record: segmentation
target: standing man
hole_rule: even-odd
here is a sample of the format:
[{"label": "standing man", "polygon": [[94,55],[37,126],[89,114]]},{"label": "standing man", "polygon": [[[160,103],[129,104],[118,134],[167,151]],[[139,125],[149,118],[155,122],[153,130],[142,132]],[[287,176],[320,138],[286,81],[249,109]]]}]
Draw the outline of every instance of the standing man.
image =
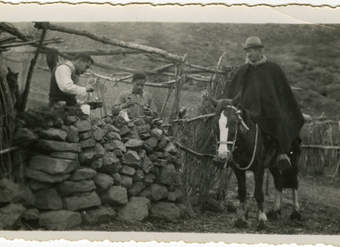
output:
[{"label": "standing man", "polygon": [[79,103],[84,103],[87,97],[87,93],[93,91],[92,85],[88,85],[85,87],[77,85],[78,80],[80,75],[86,72],[86,71],[94,62],[91,57],[87,55],[82,54],[75,57],[72,61],[67,60],[52,69],[52,74],[50,83],[49,102],[50,107],[51,107],[60,101],[65,101],[67,106],[73,106]]},{"label": "standing man", "polygon": [[120,110],[127,109],[127,112],[130,118],[134,118],[141,117],[152,114],[152,113],[156,112],[156,108],[153,102],[152,97],[148,93],[144,93],[144,88],[146,80],[146,75],[143,73],[134,73],[132,80],[133,84],[132,91],[128,92],[124,92],[119,96],[117,104],[120,106]]},{"label": "standing man", "polygon": [[261,41],[258,37],[249,37],[246,41],[244,47],[246,54],[245,64],[239,68],[230,84],[225,87],[222,98],[232,99],[230,100],[220,100],[218,104],[231,103],[237,105],[242,109],[247,111],[252,119],[257,123],[264,134],[266,138],[266,145],[272,157],[276,154],[278,167],[283,169],[290,165],[289,153],[299,140],[299,133],[304,123],[304,119],[299,107],[284,73],[280,66],[268,60],[263,51],[263,45]]}]

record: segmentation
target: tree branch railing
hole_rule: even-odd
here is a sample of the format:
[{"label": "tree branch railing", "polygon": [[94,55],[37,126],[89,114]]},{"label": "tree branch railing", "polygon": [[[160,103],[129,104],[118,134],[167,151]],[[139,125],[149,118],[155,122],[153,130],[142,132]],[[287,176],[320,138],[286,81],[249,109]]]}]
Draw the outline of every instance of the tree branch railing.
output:
[{"label": "tree branch railing", "polygon": [[[4,49],[16,47],[31,45],[32,46],[39,46],[39,40],[32,40],[32,41],[14,42],[7,44],[0,45],[0,49]],[[56,39],[45,40],[41,45],[41,46],[45,46],[49,44],[58,43],[62,43],[63,41],[63,40],[59,38],[54,38]]]},{"label": "tree branch railing", "polygon": [[100,37],[91,33],[82,30],[78,30],[48,23],[44,23],[42,24],[37,26],[37,28],[45,28],[52,31],[55,31],[82,36],[102,43],[105,44],[127,48],[142,51],[159,55],[162,57],[172,60],[178,61],[182,61],[183,58],[179,55],[173,54],[161,49],[129,42],[122,41],[115,39],[110,39],[106,37]]},{"label": "tree branch railing", "polygon": [[72,55],[85,54],[91,56],[98,56],[117,55],[128,55],[145,53],[144,51],[126,50],[118,49],[110,50],[106,50],[99,49],[95,50],[82,50],[64,51],[60,51],[65,54]]}]

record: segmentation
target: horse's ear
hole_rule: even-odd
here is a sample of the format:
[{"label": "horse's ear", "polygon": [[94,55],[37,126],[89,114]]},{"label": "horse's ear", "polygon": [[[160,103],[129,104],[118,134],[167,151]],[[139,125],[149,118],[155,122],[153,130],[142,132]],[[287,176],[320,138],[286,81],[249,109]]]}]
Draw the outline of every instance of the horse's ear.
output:
[{"label": "horse's ear", "polygon": [[10,67],[7,67],[8,71],[8,73],[13,73]]}]

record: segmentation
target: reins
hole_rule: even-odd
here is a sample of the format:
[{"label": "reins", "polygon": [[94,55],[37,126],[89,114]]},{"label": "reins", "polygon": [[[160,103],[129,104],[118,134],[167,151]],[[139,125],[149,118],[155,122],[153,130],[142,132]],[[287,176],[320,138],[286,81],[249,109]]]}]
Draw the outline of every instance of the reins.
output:
[{"label": "reins", "polygon": [[[242,167],[234,160],[233,160],[235,165],[237,169],[244,171],[249,169],[252,165],[254,162],[256,154],[258,143],[258,124],[256,124],[256,128],[255,139],[254,146],[251,159],[249,163],[246,167]],[[236,140],[235,141],[236,143]]]},{"label": "reins", "polygon": [[[258,143],[258,132],[259,132],[258,128],[258,124],[256,124],[256,130],[255,134],[254,147],[252,153],[251,159],[247,166],[245,167],[241,167],[236,161],[232,159],[233,163],[234,163],[236,168],[243,171],[248,170],[253,164],[255,159]],[[243,126],[248,132],[250,129],[245,122],[242,116],[241,115],[241,110],[240,110],[234,106],[230,105],[228,105],[227,108],[229,108],[233,110],[237,116],[242,126]],[[234,139],[232,142],[228,141],[225,143],[223,144],[232,144],[231,154],[235,149],[237,139],[238,131],[239,128],[237,127],[235,132]],[[225,166],[226,166],[228,161],[227,159]]]}]

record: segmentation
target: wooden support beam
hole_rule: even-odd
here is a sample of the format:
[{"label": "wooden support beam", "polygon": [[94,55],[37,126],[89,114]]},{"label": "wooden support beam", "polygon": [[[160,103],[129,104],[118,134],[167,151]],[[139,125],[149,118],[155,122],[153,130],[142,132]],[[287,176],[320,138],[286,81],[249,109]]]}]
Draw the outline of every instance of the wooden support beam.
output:
[{"label": "wooden support beam", "polygon": [[[0,49],[5,49],[14,47],[27,46],[25,45],[39,46],[39,40],[31,40],[33,41],[16,42],[15,42],[8,44],[0,45]],[[60,39],[52,39],[50,40],[46,40],[40,45],[44,46],[50,44],[56,43],[60,43],[64,41]]]},{"label": "wooden support beam", "polygon": [[153,69],[151,72],[156,73],[158,73],[166,70],[174,66],[174,65],[175,64],[172,63],[168,64],[162,65],[158,67]]},{"label": "wooden support beam", "polygon": [[92,56],[100,56],[117,55],[122,55],[139,54],[144,53],[144,51],[126,50],[119,49],[109,50],[103,50],[100,49],[96,50],[82,50],[64,51],[60,51],[63,53],[70,55],[86,54]]},{"label": "wooden support beam", "polygon": [[173,66],[173,64],[169,64],[163,65],[152,70],[149,70],[143,71],[127,67],[122,67],[109,65],[107,64],[99,63],[95,62],[93,65],[100,68],[113,71],[122,71],[132,73],[138,73],[143,72],[147,74],[160,74],[160,73],[168,76],[172,76],[174,77],[175,75],[171,73],[163,73],[161,72]]},{"label": "wooden support beam", "polygon": [[4,31],[24,41],[28,41],[31,40],[31,37],[27,36],[19,31],[15,26],[9,23],[2,22],[1,24],[0,22],[0,30],[3,31]]},{"label": "wooden support beam", "polygon": [[171,60],[180,61],[183,59],[181,56],[167,52],[167,51],[161,49],[148,46],[144,45],[142,45],[130,42],[126,42],[115,39],[110,39],[106,37],[100,37],[86,31],[73,29],[61,26],[48,23],[44,23],[44,27],[50,30],[55,31],[67,33],[81,36],[89,38],[93,40],[98,41],[102,43],[120,47],[133,49],[150,53],[160,55],[160,56]]},{"label": "wooden support beam", "polygon": [[141,71],[134,69],[126,67],[122,67],[110,65],[96,62],[93,65],[93,66],[104,69],[112,71],[122,71],[132,73],[142,72]]},{"label": "wooden support beam", "polygon": [[[211,73],[218,73],[223,74],[226,72],[224,71],[219,69],[215,69],[207,67],[206,67],[199,65],[192,64],[188,63],[185,64],[185,65],[191,68],[197,69]],[[230,69],[233,67],[228,67],[228,69]]]},{"label": "wooden support beam", "polygon": [[6,44],[12,42],[14,42],[16,39],[16,37],[7,37],[0,39],[0,44]]},{"label": "wooden support beam", "polygon": [[210,79],[205,77],[201,77],[196,75],[187,75],[187,78],[197,81],[202,82],[209,83],[210,81]]},{"label": "wooden support beam", "polygon": [[[132,75],[121,78],[114,78],[107,76],[101,75],[97,73],[91,72],[93,73],[88,73],[102,79],[104,79],[113,82],[120,82],[128,84],[133,84],[133,83],[129,81],[126,81],[124,80],[131,79]],[[147,82],[146,81],[145,86],[151,87],[164,88],[170,88],[172,84],[176,83],[175,82],[175,80],[171,80],[171,81],[156,83]]]}]

